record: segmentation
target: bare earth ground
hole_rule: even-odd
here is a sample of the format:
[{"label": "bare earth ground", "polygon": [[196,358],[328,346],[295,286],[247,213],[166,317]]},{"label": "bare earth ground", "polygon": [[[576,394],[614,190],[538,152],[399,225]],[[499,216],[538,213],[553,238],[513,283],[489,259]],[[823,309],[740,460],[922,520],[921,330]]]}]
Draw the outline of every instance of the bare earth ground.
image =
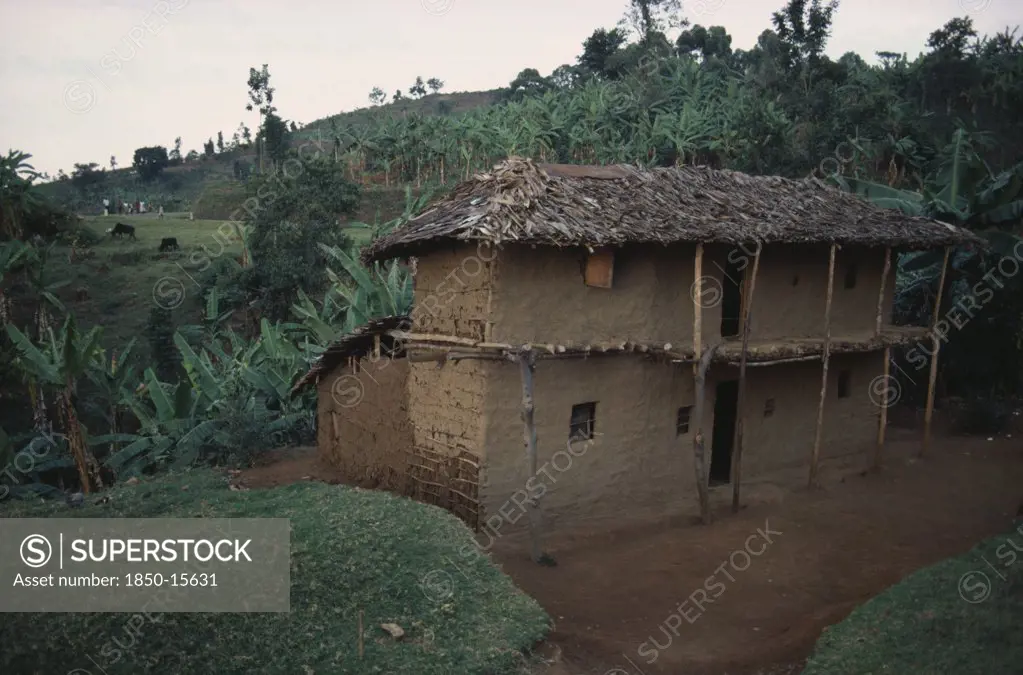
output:
[{"label": "bare earth ground", "polygon": [[[927,459],[916,459],[919,432],[890,428],[883,473],[863,475],[864,461],[822,467],[823,491],[785,489],[769,483],[750,485],[744,492],[745,508],[735,515],[722,506],[710,528],[677,519],[616,532],[596,529],[552,533],[544,542],[558,565],[544,568],[529,561],[526,541],[500,538],[493,555],[518,585],[540,602],[556,622],[549,641],[540,652],[550,661],[535,670],[546,675],[737,675],[798,673],[823,629],[843,619],[851,610],[917,569],[969,550],[978,541],[1007,531],[1023,499],[1023,446],[1020,435],[992,439],[936,436]],[[283,461],[243,472],[243,482],[251,487],[278,485],[305,479],[340,482],[341,478],[307,451],[286,451]],[[756,533],[767,524],[772,532],[770,545]],[[791,481],[805,480],[804,468],[791,475]],[[747,543],[755,556],[737,554]]]}]

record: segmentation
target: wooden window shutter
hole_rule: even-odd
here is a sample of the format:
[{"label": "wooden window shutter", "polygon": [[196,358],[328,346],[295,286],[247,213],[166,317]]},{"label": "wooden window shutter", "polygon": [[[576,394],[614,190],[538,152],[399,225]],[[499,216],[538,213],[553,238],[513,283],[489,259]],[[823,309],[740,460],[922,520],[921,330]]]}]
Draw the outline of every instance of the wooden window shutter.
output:
[{"label": "wooden window shutter", "polygon": [[614,260],[614,250],[609,248],[595,250],[587,256],[584,279],[586,285],[593,287],[606,288],[611,288],[612,284]]}]

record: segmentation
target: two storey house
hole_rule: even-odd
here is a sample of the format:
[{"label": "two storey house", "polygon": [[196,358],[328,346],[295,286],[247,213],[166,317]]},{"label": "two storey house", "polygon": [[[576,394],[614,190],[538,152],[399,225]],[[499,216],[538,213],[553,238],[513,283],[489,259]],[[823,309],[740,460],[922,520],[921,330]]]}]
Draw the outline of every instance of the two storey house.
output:
[{"label": "two storey house", "polygon": [[501,525],[503,532],[537,523],[609,522],[705,512],[707,498],[729,501],[736,483],[758,480],[800,465],[815,475],[819,462],[858,453],[871,460],[886,402],[878,393],[891,347],[926,338],[926,329],[890,326],[898,254],[909,251],[971,243],[974,236],[955,227],[882,209],[816,181],[753,176],[701,167],[642,169],[626,166],[544,165],[515,157],[459,185],[425,212],[364,250],[365,262],[399,258],[414,261],[414,309],[410,316],[382,318],[335,342],[296,387],[318,386],[318,449],[353,479],[450,508],[474,527]]}]

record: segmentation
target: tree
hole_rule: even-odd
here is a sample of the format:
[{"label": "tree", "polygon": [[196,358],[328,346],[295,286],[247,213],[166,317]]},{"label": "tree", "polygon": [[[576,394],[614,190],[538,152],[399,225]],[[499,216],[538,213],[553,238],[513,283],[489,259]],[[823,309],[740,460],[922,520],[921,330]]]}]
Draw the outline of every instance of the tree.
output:
[{"label": "tree", "polygon": [[[249,89],[249,102],[246,106],[246,110],[250,111],[257,108],[260,118],[260,133],[256,135],[264,138],[268,135],[264,126],[264,119],[276,111],[273,102],[274,88],[270,87],[270,75],[267,64],[263,64],[262,69],[258,71],[251,67],[247,84]],[[263,149],[258,149],[260,168],[262,172],[264,153]]]},{"label": "tree", "polygon": [[620,24],[623,28],[628,27],[637,33],[642,43],[648,42],[657,32],[663,33],[668,29],[686,25],[686,21],[680,17],[682,9],[681,0],[630,0],[628,8]]},{"label": "tree", "polygon": [[822,0],[809,0],[809,7],[806,0],[789,0],[788,4],[781,10],[772,14],[772,21],[783,48],[782,56],[784,65],[788,70],[804,63],[814,70],[820,62],[831,30],[833,15],[838,7],[838,0],[828,0],[827,4],[822,4]]},{"label": "tree", "polygon": [[212,158],[215,153],[215,147],[212,138],[210,138],[203,144],[203,156],[206,158]]},{"label": "tree", "polygon": [[613,79],[620,74],[609,65],[609,61],[621,48],[626,42],[627,37],[623,31],[616,28],[611,30],[599,29],[583,42],[583,52],[578,58],[578,65],[583,74]]},{"label": "tree", "polygon": [[569,64],[563,64],[554,70],[548,79],[554,87],[561,89],[568,89],[576,85],[579,80],[579,72],[577,67]]},{"label": "tree", "polygon": [[286,157],[288,146],[287,123],[275,113],[271,112],[264,117],[263,128],[259,137],[265,151],[259,154],[262,162],[263,153],[270,158],[273,167],[279,166]]},{"label": "tree", "polygon": [[105,179],[105,171],[99,167],[98,163],[92,162],[87,164],[75,163],[71,176],[71,182],[78,189],[83,190],[92,186],[97,185]]},{"label": "tree", "polygon": [[409,89],[409,94],[414,98],[418,99],[426,95],[427,91],[424,85],[423,78],[418,75],[414,83]]},{"label": "tree", "polygon": [[190,163],[198,160],[200,156],[196,150],[190,150],[185,157],[185,161]]},{"label": "tree", "polygon": [[681,56],[693,56],[705,59],[716,58],[724,59],[732,54],[731,44],[733,39],[722,26],[713,26],[706,28],[698,24],[681,32],[676,40],[676,52]]},{"label": "tree", "polygon": [[88,447],[77,409],[77,381],[90,367],[91,362],[101,353],[100,340],[101,328],[95,327],[84,335],[79,334],[72,315],[68,315],[57,337],[50,333],[49,340],[41,349],[34,344],[11,323],[6,326],[8,334],[18,350],[17,365],[40,387],[44,386],[56,389],[58,411],[74,463],[78,471],[82,491],[87,494],[94,488],[102,490],[103,484],[98,463]]},{"label": "tree", "polygon": [[241,133],[242,139],[247,147],[252,144],[252,138],[251,131],[249,127],[243,123],[241,123],[239,129]]},{"label": "tree", "polygon": [[111,154],[110,161],[110,167],[112,171],[117,169],[117,165],[116,156],[112,155]]},{"label": "tree", "polygon": [[169,158],[167,150],[164,146],[150,146],[136,149],[133,159],[133,166],[136,170],[140,178],[144,181],[152,181],[161,175],[163,171],[169,163]]},{"label": "tree", "polygon": [[400,89],[397,89],[393,97],[393,101],[396,102],[403,100],[405,98]]},{"label": "tree", "polygon": [[378,87],[374,87],[371,91],[369,95],[369,99],[372,105],[377,106],[384,104],[386,101],[387,96],[383,90]]},{"label": "tree", "polygon": [[426,84],[428,88],[433,92],[431,93],[437,94],[444,86],[444,82],[435,77],[428,79]]},{"label": "tree", "polygon": [[216,145],[218,153],[223,153],[225,149],[224,139],[222,131],[218,131]]},{"label": "tree", "polygon": [[175,165],[180,164],[182,160],[181,149],[182,140],[181,137],[175,137],[174,146],[169,155],[169,162]]},{"label": "tree", "polygon": [[[6,157],[0,156],[0,238],[19,239],[24,232],[26,220],[42,204],[33,182],[39,175],[27,161],[31,155],[18,151],[10,150]],[[68,180],[61,170],[58,174],[58,180]]]},{"label": "tree", "polygon": [[522,70],[510,84],[505,93],[504,99],[513,100],[519,100],[528,96],[540,95],[551,88],[551,82],[546,78],[540,75],[539,71],[534,68],[527,68]]},{"label": "tree", "polygon": [[253,196],[272,190],[276,197],[245,218],[253,264],[247,281],[250,293],[257,297],[261,312],[272,320],[287,318],[290,307],[296,299],[296,289],[301,288],[311,292],[318,292],[326,283],[325,260],[316,243],[347,247],[349,243],[338,223],[341,217],[355,212],[359,202],[359,187],[345,178],[345,166],[325,158],[315,158],[303,163],[303,170],[295,175],[259,176],[248,183]]}]

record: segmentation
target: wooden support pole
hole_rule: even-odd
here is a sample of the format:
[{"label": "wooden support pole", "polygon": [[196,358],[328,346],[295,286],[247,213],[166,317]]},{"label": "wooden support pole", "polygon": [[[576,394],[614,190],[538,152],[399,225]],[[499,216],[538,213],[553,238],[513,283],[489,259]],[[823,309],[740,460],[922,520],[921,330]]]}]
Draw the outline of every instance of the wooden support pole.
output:
[{"label": "wooden support pole", "polygon": [[933,345],[926,403],[923,439],[919,456],[923,457],[929,450],[933,412],[935,400],[935,390],[938,367],[940,340],[936,330],[951,251],[951,247],[946,247],[942,267],[932,318],[930,330]]},{"label": "wooden support pole", "polygon": [[[537,474],[537,434],[534,419],[534,387],[535,355],[530,351],[524,349],[518,357],[522,382],[522,413],[524,440],[527,462],[528,479],[532,479]],[[540,563],[544,558],[541,542],[540,521],[539,509],[536,498],[530,496],[526,503],[532,544],[531,557],[534,562]]]},{"label": "wooden support pole", "polygon": [[706,389],[706,375],[714,354],[720,345],[719,341],[706,350],[694,367],[695,371],[695,394],[694,417],[696,425],[696,432],[693,439],[694,455],[694,468],[698,493],[702,524],[709,524],[711,520],[709,502],[709,464],[705,460],[705,448],[703,432],[703,425]]},{"label": "wooden support pole", "polygon": [[829,267],[825,314],[825,338],[822,357],[822,376],[815,432],[808,483],[810,488],[815,488],[820,486],[818,473],[819,465],[820,447],[822,435],[825,402],[827,390],[828,374],[830,358],[831,316],[837,245],[832,244],[830,251]]},{"label": "wooden support pole", "polygon": [[762,243],[757,241],[757,248],[754,257],[752,269],[747,272],[742,309],[743,333],[738,386],[736,425],[732,449],[731,474],[731,480],[733,487],[732,509],[733,513],[738,513],[740,506],[741,480],[741,466],[743,446],[743,422],[745,410],[745,392],[747,357],[750,334],[750,321],[751,308],[762,247]]},{"label": "wooden support pole", "polygon": [[872,466],[872,470],[877,471],[881,470],[882,456],[882,451],[885,439],[889,401],[891,394],[889,387],[890,375],[890,370],[891,348],[889,347],[884,350],[884,361],[882,381],[883,383],[882,396],[883,400],[880,403],[880,410],[877,440]]},{"label": "wooden support pole", "polygon": [[891,267],[891,256],[892,252],[890,247],[885,248],[885,260],[881,280],[877,306],[875,334],[880,337],[883,325],[883,313],[887,279],[889,275]]},{"label": "wooden support pole", "polygon": [[[694,327],[693,338],[694,356],[698,357],[701,355],[702,337],[702,282],[703,242],[697,244],[694,266],[694,283],[692,287],[691,297],[694,307]],[[698,368],[698,364],[694,362],[694,373],[696,373]]]},{"label": "wooden support pole", "polygon": [[364,656],[364,635],[363,614],[363,610],[360,608],[358,615],[358,656],[361,660]]}]

